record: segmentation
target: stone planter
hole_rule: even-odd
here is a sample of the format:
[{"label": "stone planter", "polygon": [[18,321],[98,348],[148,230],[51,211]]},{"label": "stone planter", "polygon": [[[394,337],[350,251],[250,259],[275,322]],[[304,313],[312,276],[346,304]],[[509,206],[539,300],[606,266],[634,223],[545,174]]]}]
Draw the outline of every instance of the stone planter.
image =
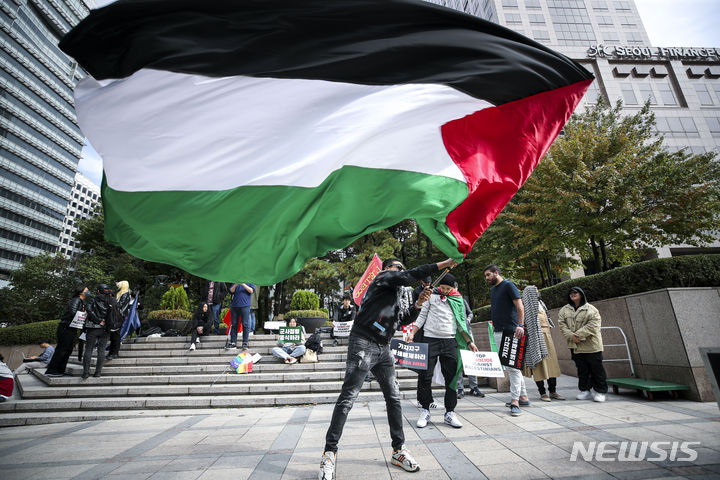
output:
[{"label": "stone planter", "polygon": [[313,334],[317,328],[324,326],[328,319],[323,317],[296,317],[298,325],[303,326],[305,330],[308,335]]}]

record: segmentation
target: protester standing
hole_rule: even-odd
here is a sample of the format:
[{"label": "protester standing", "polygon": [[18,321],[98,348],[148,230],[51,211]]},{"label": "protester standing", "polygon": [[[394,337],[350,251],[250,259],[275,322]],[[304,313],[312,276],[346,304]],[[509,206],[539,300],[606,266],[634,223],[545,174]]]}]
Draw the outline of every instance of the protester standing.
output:
[{"label": "protester standing", "polygon": [[[550,319],[547,307],[542,301],[540,292],[537,290],[538,298],[538,320],[546,347],[548,355],[532,368],[523,367],[523,375],[527,377],[532,377],[536,384],[542,401],[549,402],[553,400],[564,400],[566,399],[557,393],[557,379],[561,374],[556,351],[550,330],[554,325]],[[545,388],[545,381],[547,381],[548,389]],[[527,320],[527,311],[525,316]]]},{"label": "protester standing", "polygon": [[399,326],[408,325],[415,320],[423,303],[428,299],[431,293],[429,289],[422,293],[413,305],[412,288],[407,288],[426,276],[431,275],[441,269],[454,267],[458,264],[451,259],[406,270],[399,259],[388,259],[383,262],[382,270],[370,284],[364,296],[348,340],[348,351],[343,386],[335,406],[328,431],[318,480],[330,480],[334,478],[337,448],[347,417],[369,371],[374,374],[384,395],[393,450],[391,463],[411,472],[419,471],[419,465],[405,447],[400,393],[394,366],[394,357],[389,346],[390,340]]},{"label": "protester standing", "polygon": [[592,399],[597,402],[605,402],[608,389],[606,378],[606,374],[602,361],[603,343],[601,333],[601,317],[597,308],[588,303],[583,290],[576,286],[571,288],[568,294],[568,304],[562,307],[559,313],[558,321],[562,334],[567,340],[571,353],[572,358],[576,365],[578,374],[578,387],[580,391],[576,398],[580,400]]},{"label": "protester standing", "polygon": [[213,326],[213,332],[215,335],[219,334],[219,329],[220,315],[223,302],[228,293],[227,285],[223,282],[208,281],[204,286],[200,301],[208,303],[211,307],[213,318],[212,322]]},{"label": "protester standing", "polygon": [[237,340],[237,330],[239,318],[242,320],[242,349],[247,351],[250,326],[251,297],[256,288],[255,284],[249,283],[236,283],[231,286],[230,291],[233,295],[230,309],[231,319],[231,339],[228,348],[235,349]]},{"label": "protester standing", "polygon": [[108,329],[110,325],[117,322],[116,317],[119,317],[119,313],[112,289],[108,284],[99,284],[97,290],[97,295],[92,298],[86,306],[87,316],[85,324],[86,336],[86,346],[83,359],[83,371],[82,378],[85,379],[89,377],[90,365],[93,352],[97,348],[97,357],[94,377],[100,377],[103,365],[105,361],[105,348],[108,338]]},{"label": "protester standing", "polygon": [[119,357],[119,352],[121,345],[121,331],[122,325],[131,305],[132,299],[129,287],[129,282],[125,281],[120,281],[116,283],[117,290],[116,297],[117,306],[121,320],[117,326],[109,329],[109,335],[110,343],[109,352],[106,359],[111,360]]},{"label": "protester standing", "polygon": [[[500,275],[500,268],[496,265],[488,265],[484,270],[484,276],[491,288],[491,318],[495,334],[496,345],[500,345],[503,331],[509,332],[519,339],[524,335],[524,309],[519,290],[513,282],[506,280]],[[511,416],[517,416],[521,414],[520,406],[530,406],[523,376],[521,370],[510,367],[506,367],[510,383],[511,400],[509,406]]]},{"label": "protester standing", "polygon": [[425,329],[423,341],[428,344],[428,360],[427,369],[419,372],[417,384],[417,399],[421,406],[421,413],[416,425],[420,428],[426,427],[431,416],[429,409],[432,401],[431,384],[436,363],[440,361],[440,366],[445,382],[444,404],[446,411],[443,422],[458,429],[463,426],[455,412],[457,401],[457,380],[462,381],[462,363],[459,352],[460,348],[478,351],[467,328],[463,298],[455,288],[455,277],[448,273],[440,279],[438,287],[424,304],[408,336],[408,342],[413,343],[415,333],[421,328]]},{"label": "protester standing", "polygon": [[57,328],[57,340],[56,351],[48,365],[46,372],[46,376],[64,376],[66,367],[76,341],[78,330],[77,328],[71,328],[70,325],[77,313],[85,311],[85,300],[88,289],[84,284],[75,290],[73,297],[68,304],[60,318],[60,321]]}]

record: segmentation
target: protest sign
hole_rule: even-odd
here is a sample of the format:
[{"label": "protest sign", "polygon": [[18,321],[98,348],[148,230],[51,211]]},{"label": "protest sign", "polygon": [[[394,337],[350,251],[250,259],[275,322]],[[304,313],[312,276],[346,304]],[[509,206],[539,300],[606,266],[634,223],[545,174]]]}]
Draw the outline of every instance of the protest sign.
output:
[{"label": "protest sign", "polygon": [[524,335],[519,339],[514,337],[514,331],[507,330],[509,331],[503,331],[501,343],[498,347],[499,349],[499,355],[501,364],[512,368],[521,369],[523,368],[525,355],[526,335]]},{"label": "protest sign", "polygon": [[428,344],[424,343],[408,343],[398,339],[394,338],[391,341],[391,350],[397,361],[398,365],[403,366],[417,370],[427,370],[428,356]]},{"label": "protest sign", "polygon": [[334,322],[333,335],[336,337],[349,337],[351,329],[352,329],[354,322]]},{"label": "protest sign", "polygon": [[353,299],[356,305],[360,306],[362,299],[370,284],[382,269],[382,262],[376,253],[372,259],[363,275],[357,283],[353,291]]},{"label": "protest sign", "polygon": [[504,377],[504,372],[497,352],[472,352],[468,350],[460,350],[463,364],[464,374],[481,377]]},{"label": "protest sign", "polygon": [[279,327],[279,337],[278,342],[281,344],[289,343],[298,344],[302,343],[302,327]]},{"label": "protest sign", "polygon": [[87,314],[86,312],[78,311],[75,314],[73,319],[69,325],[70,328],[79,329],[83,328],[86,320]]}]

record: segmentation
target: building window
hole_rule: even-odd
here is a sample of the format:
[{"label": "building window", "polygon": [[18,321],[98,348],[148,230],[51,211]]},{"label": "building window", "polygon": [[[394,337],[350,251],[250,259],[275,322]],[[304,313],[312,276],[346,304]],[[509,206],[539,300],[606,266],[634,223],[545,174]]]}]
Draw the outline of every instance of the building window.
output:
[{"label": "building window", "polygon": [[618,42],[619,40],[619,36],[617,32],[604,32],[602,33],[603,37],[603,40],[607,42]]},{"label": "building window", "polygon": [[600,11],[604,10],[608,10],[608,5],[606,1],[593,1],[592,4],[592,8],[595,10],[600,10]]},{"label": "building window", "polygon": [[505,13],[505,18],[507,23],[510,24],[521,24],[522,22],[521,15],[516,13]]},{"label": "building window", "polygon": [[660,98],[664,105],[677,105],[677,101],[672,88],[669,83],[661,83],[657,86],[660,93]]},{"label": "building window", "polygon": [[641,43],[644,41],[640,32],[627,32],[626,35],[627,41],[630,43]]},{"label": "building window", "polygon": [[549,35],[547,30],[532,30],[532,34],[534,39],[540,41],[549,41],[550,39]]},{"label": "building window", "polygon": [[638,103],[632,85],[628,83],[621,83],[621,89],[624,103],[627,105],[637,105]]},{"label": "building window", "polygon": [[502,0],[502,7],[507,8],[518,8],[518,4],[517,0]]},{"label": "building window", "polygon": [[713,137],[720,137],[720,118],[706,118],[706,121],[709,128],[710,132]]},{"label": "building window", "polygon": [[596,81],[592,82],[589,87],[583,99],[589,103],[597,103],[598,98],[600,94],[600,91]]},{"label": "building window", "polygon": [[612,26],[613,24],[612,17],[605,15],[598,15],[597,18],[598,24],[601,26]]},{"label": "building window", "polygon": [[531,9],[541,9],[540,0],[525,0],[525,2],[526,8]]},{"label": "building window", "polygon": [[541,14],[529,14],[529,19],[531,24],[544,24],[545,22],[544,16]]},{"label": "building window", "polygon": [[694,87],[701,105],[706,106],[713,105],[713,101],[711,96],[706,86],[701,84],[695,84]]},{"label": "building window", "polygon": [[657,103],[651,84],[638,84],[638,88],[640,92],[641,100],[644,103],[649,100],[651,105],[656,105]]},{"label": "building window", "polygon": [[614,6],[617,11],[626,11],[631,10],[631,7],[629,2],[625,1],[614,1]]},{"label": "building window", "polygon": [[620,24],[623,26],[636,26],[636,20],[631,16],[620,16]]}]

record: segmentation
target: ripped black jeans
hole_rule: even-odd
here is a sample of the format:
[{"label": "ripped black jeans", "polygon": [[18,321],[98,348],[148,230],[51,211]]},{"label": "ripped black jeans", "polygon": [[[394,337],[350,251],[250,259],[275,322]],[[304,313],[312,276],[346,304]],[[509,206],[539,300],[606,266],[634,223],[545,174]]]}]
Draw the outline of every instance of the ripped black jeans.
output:
[{"label": "ripped black jeans", "polygon": [[361,389],[367,373],[371,371],[379,384],[384,395],[393,450],[400,449],[404,443],[403,421],[399,385],[396,377],[394,365],[394,358],[389,345],[380,345],[374,342],[351,334],[349,338],[345,377],[341,392],[335,405],[330,425],[326,435],[325,451],[337,452],[337,447],[348,415]]}]

